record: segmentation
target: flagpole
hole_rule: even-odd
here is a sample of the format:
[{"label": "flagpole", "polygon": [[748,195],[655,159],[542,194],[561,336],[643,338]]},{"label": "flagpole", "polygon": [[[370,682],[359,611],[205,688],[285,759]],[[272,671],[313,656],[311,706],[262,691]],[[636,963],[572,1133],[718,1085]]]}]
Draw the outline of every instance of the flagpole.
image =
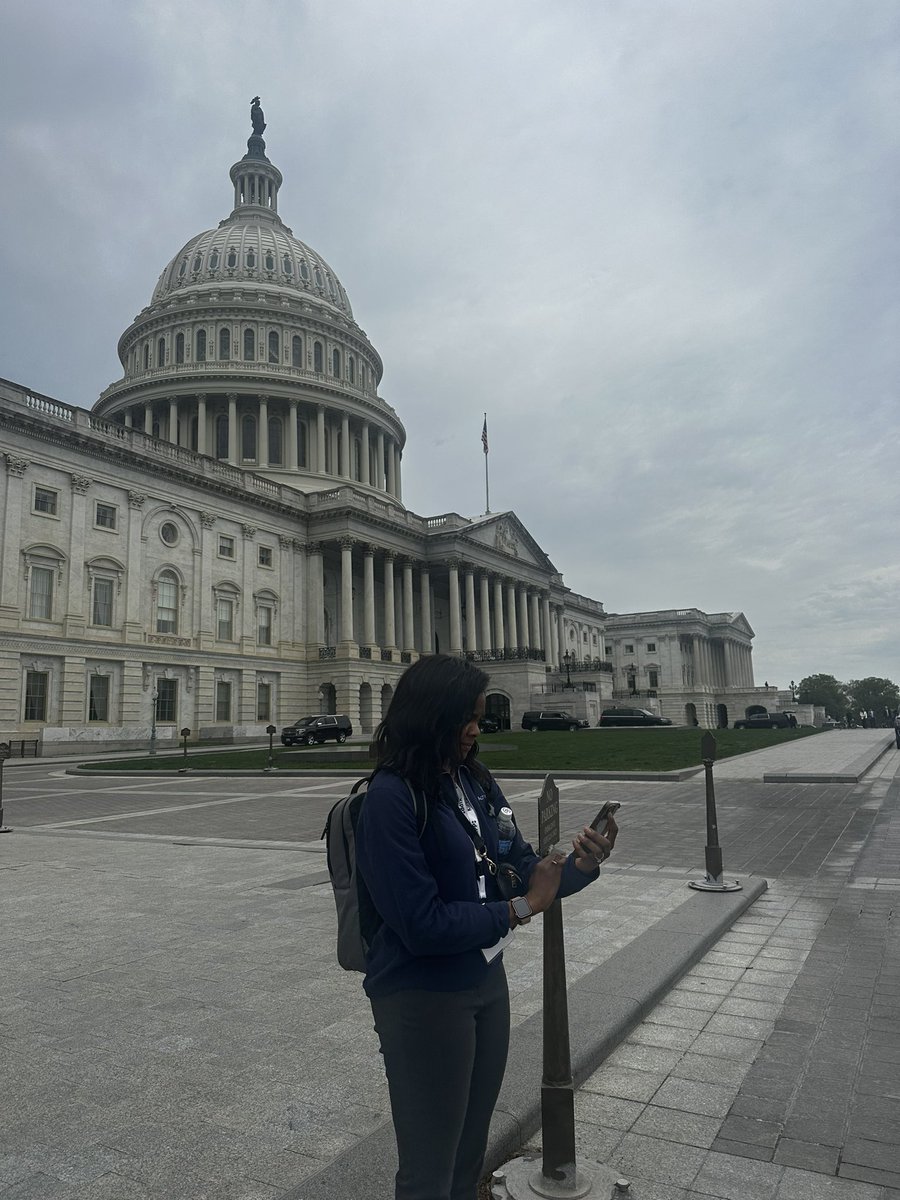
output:
[{"label": "flagpole", "polygon": [[490,514],[489,492],[488,455],[487,415],[485,411],[482,435],[482,440],[485,459],[485,470],[486,514]]}]

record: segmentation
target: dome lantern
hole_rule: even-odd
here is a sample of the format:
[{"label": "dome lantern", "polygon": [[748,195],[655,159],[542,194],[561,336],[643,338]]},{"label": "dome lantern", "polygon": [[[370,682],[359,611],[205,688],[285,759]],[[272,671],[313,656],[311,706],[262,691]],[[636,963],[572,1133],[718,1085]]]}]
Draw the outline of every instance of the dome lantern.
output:
[{"label": "dome lantern", "polygon": [[234,209],[231,215],[243,217],[254,215],[261,217],[266,216],[277,219],[277,204],[278,192],[283,180],[281,173],[269,160],[265,152],[266,146],[262,133],[266,125],[260,105],[260,99],[257,95],[251,103],[251,117],[253,132],[248,140],[247,154],[230,168],[230,177],[234,186]]}]

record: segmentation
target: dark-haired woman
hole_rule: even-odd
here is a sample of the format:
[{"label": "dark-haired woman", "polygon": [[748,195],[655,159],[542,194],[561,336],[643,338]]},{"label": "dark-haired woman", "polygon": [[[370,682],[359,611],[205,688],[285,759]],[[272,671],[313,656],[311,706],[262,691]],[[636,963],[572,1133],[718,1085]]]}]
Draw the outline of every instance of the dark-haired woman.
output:
[{"label": "dark-haired woman", "polygon": [[[401,676],[387,714],[375,734],[376,767],[357,830],[357,862],[382,921],[368,954],[364,986],[371,1003],[385,1064],[399,1159],[394,1200],[476,1200],[491,1118],[505,1070],[509,1033],[509,998],[500,949],[511,930],[548,908],[557,895],[573,894],[597,877],[599,864],[610,853],[617,831],[612,821],[605,837],[587,828],[573,841],[573,854],[538,858],[518,831],[504,860],[514,865],[525,886],[525,899],[505,900],[490,868],[500,860],[495,814],[507,803],[493,778],[477,761],[478,722],[484,711],[488,675],[466,660],[438,655],[421,658]],[[422,829],[408,784],[425,794],[428,816]]]}]

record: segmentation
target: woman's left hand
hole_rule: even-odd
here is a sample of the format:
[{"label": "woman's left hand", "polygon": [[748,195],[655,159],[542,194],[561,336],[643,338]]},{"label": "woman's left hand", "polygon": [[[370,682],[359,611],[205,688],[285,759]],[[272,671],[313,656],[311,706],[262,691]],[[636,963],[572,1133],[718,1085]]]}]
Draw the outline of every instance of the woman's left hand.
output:
[{"label": "woman's left hand", "polygon": [[573,841],[574,864],[583,873],[592,874],[609,855],[615,844],[618,828],[613,818],[610,818],[603,835],[587,826]]}]

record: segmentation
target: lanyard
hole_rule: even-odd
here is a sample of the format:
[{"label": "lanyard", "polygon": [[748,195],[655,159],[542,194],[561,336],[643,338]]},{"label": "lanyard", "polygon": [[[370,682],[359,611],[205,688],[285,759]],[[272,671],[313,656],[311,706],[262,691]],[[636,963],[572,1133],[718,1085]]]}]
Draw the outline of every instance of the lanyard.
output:
[{"label": "lanyard", "polygon": [[475,854],[478,894],[481,900],[486,900],[486,888],[485,871],[489,871],[492,875],[497,875],[497,866],[488,855],[487,848],[481,835],[477,812],[465,791],[463,783],[453,779],[454,788],[459,802],[452,809],[472,841]]}]

